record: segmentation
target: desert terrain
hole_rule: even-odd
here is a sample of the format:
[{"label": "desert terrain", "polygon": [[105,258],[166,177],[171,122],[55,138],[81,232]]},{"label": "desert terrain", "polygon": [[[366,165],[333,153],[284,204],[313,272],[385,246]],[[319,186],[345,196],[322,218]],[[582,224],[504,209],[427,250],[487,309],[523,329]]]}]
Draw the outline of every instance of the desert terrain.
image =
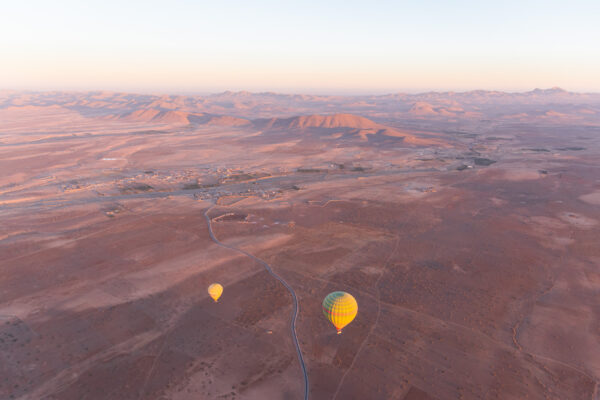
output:
[{"label": "desert terrain", "polygon": [[[320,96],[233,92],[205,96],[153,95],[107,92],[0,92],[0,399],[390,399],[413,400],[478,399],[600,399],[600,94],[570,93],[556,87],[521,93],[479,91],[367,96]],[[359,305],[358,315],[340,336],[322,314],[321,302],[327,294],[338,289],[353,294]],[[215,281],[225,286],[221,299],[215,304],[205,289]]]}]

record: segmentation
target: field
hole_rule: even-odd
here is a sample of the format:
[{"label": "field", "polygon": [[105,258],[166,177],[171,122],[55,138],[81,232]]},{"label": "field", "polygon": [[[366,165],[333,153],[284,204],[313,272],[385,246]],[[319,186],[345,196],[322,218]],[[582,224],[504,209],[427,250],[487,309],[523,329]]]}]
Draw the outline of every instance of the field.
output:
[{"label": "field", "polygon": [[[473,399],[600,399],[600,97],[553,89],[519,94],[483,92],[351,97],[229,93],[205,97],[156,96],[115,93],[0,93],[0,399],[302,399],[306,385],[290,328],[297,298],[295,331],[307,373],[310,399],[393,399],[416,400]],[[360,305],[357,317],[339,336],[320,311],[323,298],[335,289],[350,292]],[[216,304],[205,290],[214,281],[224,285],[224,294]]]}]

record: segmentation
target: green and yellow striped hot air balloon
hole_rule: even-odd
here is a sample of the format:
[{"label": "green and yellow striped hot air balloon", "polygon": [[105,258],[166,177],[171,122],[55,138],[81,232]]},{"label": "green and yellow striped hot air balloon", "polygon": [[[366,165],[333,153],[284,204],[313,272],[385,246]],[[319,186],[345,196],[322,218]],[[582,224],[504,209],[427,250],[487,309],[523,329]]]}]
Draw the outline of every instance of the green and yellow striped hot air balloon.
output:
[{"label": "green and yellow striped hot air balloon", "polygon": [[325,317],[335,326],[338,334],[341,334],[341,330],[352,321],[357,316],[358,306],[356,300],[352,295],[342,291],[337,291],[331,293],[326,296],[322,304]]}]

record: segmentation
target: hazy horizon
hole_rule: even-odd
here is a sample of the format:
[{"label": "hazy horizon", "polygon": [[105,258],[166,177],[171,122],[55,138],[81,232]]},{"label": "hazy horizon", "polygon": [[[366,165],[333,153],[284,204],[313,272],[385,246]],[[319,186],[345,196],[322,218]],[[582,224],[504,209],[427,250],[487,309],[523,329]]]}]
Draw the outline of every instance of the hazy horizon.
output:
[{"label": "hazy horizon", "polygon": [[72,1],[12,3],[5,5],[0,32],[5,39],[0,44],[4,59],[0,69],[0,88],[19,90],[100,90],[173,93],[208,93],[244,90],[323,94],[377,94],[401,92],[496,90],[513,92],[557,86],[569,91],[600,92],[600,54],[595,50],[600,33],[595,17],[600,13],[600,3],[582,0],[565,5],[560,2],[505,2],[496,6],[467,0],[448,4],[434,0],[418,5],[400,5],[385,1],[374,7],[355,2],[306,3],[299,6],[266,1],[250,4],[238,1],[215,4],[200,4],[188,1],[173,2],[167,7],[153,1],[120,3],[109,1],[90,5]]},{"label": "hazy horizon", "polygon": [[557,86],[552,87],[539,87],[523,90],[478,89],[460,90],[418,90],[410,91],[406,90],[392,91],[336,92],[317,90],[280,91],[266,90],[225,89],[216,91],[154,90],[130,90],[108,89],[91,88],[87,89],[62,89],[58,88],[50,89],[30,89],[4,88],[0,87],[0,93],[5,92],[42,93],[62,92],[63,93],[79,93],[83,94],[96,92],[117,93],[123,93],[137,95],[160,96],[214,96],[229,93],[233,94],[246,93],[253,95],[269,94],[289,96],[299,95],[316,96],[362,97],[394,95],[419,96],[431,93],[445,94],[448,93],[465,94],[478,91],[491,93],[495,92],[509,94],[524,94],[533,92],[537,90],[546,91],[557,90],[572,94],[583,95],[600,95],[600,90],[596,91],[573,91]]}]

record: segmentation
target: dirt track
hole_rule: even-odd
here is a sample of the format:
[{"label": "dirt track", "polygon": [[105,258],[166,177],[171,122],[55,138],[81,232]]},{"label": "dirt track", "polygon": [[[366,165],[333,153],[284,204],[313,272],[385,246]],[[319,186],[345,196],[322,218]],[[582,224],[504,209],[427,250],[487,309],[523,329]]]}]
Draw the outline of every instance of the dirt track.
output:
[{"label": "dirt track", "polygon": [[280,282],[288,291],[292,297],[293,305],[293,311],[290,320],[290,333],[295,346],[298,358],[303,375],[304,383],[304,400],[308,399],[309,395],[309,378],[306,369],[301,349],[297,338],[296,327],[296,322],[299,311],[299,306],[296,294],[294,290],[285,280],[275,273],[273,271],[269,264],[255,256],[245,251],[230,245],[223,243],[216,238],[212,229],[210,216],[208,215],[211,209],[209,207],[204,213],[205,219],[206,217],[207,226],[211,239],[220,246],[228,249],[233,250],[245,255],[263,266],[271,276]]}]

